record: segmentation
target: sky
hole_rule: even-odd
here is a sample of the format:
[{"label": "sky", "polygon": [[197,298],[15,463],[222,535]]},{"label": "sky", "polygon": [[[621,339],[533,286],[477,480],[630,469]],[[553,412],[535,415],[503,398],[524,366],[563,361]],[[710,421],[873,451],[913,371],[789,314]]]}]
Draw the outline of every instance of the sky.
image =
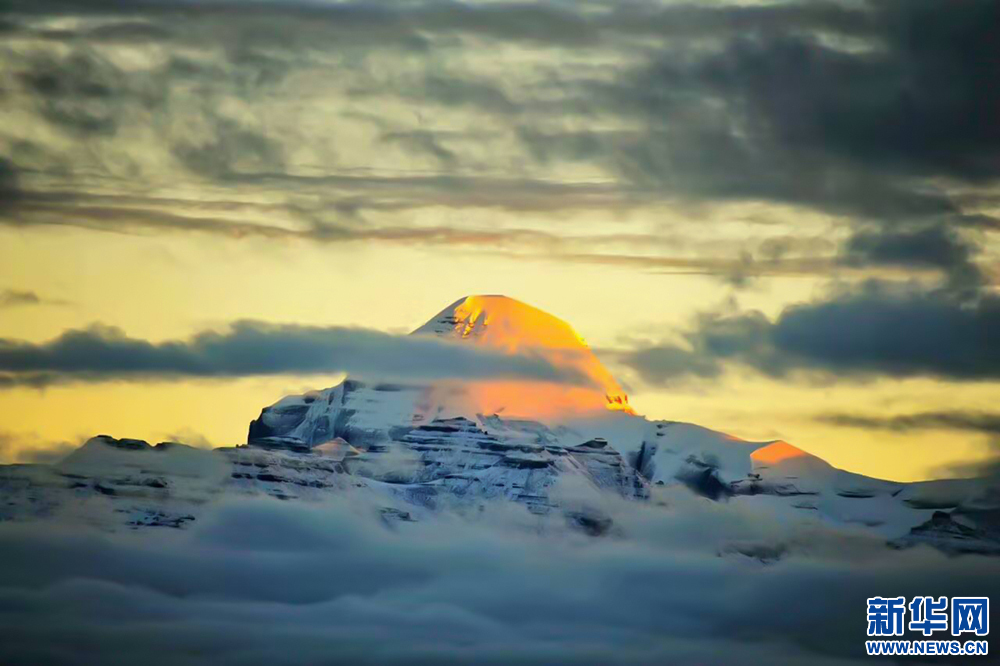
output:
[{"label": "sky", "polygon": [[[571,322],[628,390],[632,407],[650,418],[690,421],[752,440],[785,439],[843,469],[900,481],[973,474],[995,464],[1000,438],[1000,297],[997,266],[1000,244],[1000,47],[992,33],[1000,8],[994,0],[794,2],[430,2],[7,0],[0,10],[0,460],[48,459],[96,433],[220,446],[243,442],[250,419],[285,394],[333,385],[343,377],[405,358],[408,379],[497,371],[497,359],[475,352],[456,368],[434,364],[435,352],[400,337],[467,293],[507,294]],[[552,367],[528,363],[502,372],[549,378]]]}]

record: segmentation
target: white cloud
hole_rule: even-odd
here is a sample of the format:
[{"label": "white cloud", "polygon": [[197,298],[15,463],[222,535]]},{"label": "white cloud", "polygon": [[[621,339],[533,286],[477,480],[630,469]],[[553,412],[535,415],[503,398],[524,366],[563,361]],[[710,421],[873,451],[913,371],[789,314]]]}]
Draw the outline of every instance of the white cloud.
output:
[{"label": "white cloud", "polygon": [[[652,662],[843,663],[863,656],[865,597],[877,594],[997,594],[1000,563],[980,557],[951,559],[930,550],[891,551],[875,538],[825,529],[738,503],[717,504],[679,492],[658,497],[664,505],[608,504],[617,526],[611,536],[594,539],[565,528],[562,516],[535,517],[517,505],[497,504],[463,518],[454,513],[430,514],[388,530],[365,494],[345,494],[328,504],[306,505],[248,499],[223,505],[189,530],[104,535],[54,522],[0,527],[4,565],[0,572],[0,658],[3,662],[259,664],[368,663],[648,663]],[[786,555],[772,564],[718,551],[731,544],[781,544]]]}]

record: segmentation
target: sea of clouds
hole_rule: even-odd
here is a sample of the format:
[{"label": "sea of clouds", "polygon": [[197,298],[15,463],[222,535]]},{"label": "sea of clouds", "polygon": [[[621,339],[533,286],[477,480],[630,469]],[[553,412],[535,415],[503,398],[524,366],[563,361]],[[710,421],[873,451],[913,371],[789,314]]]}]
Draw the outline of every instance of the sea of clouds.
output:
[{"label": "sea of clouds", "polygon": [[535,516],[519,505],[502,502],[465,512],[415,513],[415,522],[382,519],[378,499],[364,492],[345,492],[328,502],[307,504],[249,497],[226,500],[200,516],[188,529],[151,528],[114,533],[62,520],[0,524],[0,664],[187,664],[550,663],[847,663],[865,658],[866,598],[877,595],[1000,595],[1000,561],[977,556],[949,557],[926,548],[891,551],[882,539],[847,529],[835,530],[759,501],[712,502],[679,488],[658,489],[650,504],[607,499],[599,509],[614,518],[614,527],[603,537],[590,537],[568,527],[563,515]]}]

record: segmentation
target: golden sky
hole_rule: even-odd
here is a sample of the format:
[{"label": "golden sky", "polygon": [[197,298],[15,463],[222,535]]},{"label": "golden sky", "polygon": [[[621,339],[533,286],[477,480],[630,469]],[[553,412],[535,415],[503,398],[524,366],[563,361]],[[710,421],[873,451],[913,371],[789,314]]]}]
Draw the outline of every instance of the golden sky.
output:
[{"label": "golden sky", "polygon": [[[333,385],[341,373],[229,367],[224,372],[133,368],[112,356],[125,347],[105,326],[141,342],[186,344],[203,331],[226,332],[235,321],[406,334],[462,295],[485,293],[515,297],[570,322],[627,388],[634,408],[648,417],[689,421],[754,440],[786,439],[844,469],[901,481],[953,475],[993,458],[1000,420],[995,404],[1000,380],[1000,300],[996,286],[1000,137],[978,110],[998,101],[960,51],[943,53],[899,39],[898,25],[927,19],[900,6],[846,6],[841,17],[786,7],[672,4],[523,6],[484,2],[456,15],[425,5],[268,4],[242,15],[208,2],[196,16],[166,0],[144,10],[75,11],[42,2],[18,15],[0,45],[0,459],[26,459],[97,433],[218,445],[240,444],[258,410],[290,392]],[[53,346],[60,335],[85,330],[111,350]],[[742,16],[738,32],[726,12]]]}]

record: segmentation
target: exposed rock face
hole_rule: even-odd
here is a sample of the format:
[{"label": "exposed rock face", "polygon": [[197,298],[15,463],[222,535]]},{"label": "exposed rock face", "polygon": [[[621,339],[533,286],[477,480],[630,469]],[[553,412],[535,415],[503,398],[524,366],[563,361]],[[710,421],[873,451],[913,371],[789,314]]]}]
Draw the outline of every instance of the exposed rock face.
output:
[{"label": "exposed rock face", "polygon": [[893,547],[906,548],[921,545],[927,545],[955,555],[969,553],[991,555],[1000,555],[1000,507],[990,509],[958,509],[952,512],[935,511],[929,520],[912,528],[907,535],[890,542]]},{"label": "exposed rock face", "polygon": [[[119,440],[106,436],[95,437],[58,465],[13,465],[0,467],[0,489],[7,501],[0,509],[0,520],[41,519],[98,497],[114,503],[113,510],[97,520],[111,527],[181,527],[197,518],[205,504],[227,496],[249,495],[268,496],[283,500],[317,500],[353,487],[382,495],[388,511],[405,512],[393,504],[403,502],[431,509],[441,506],[475,506],[478,502],[501,499],[522,503],[534,512],[547,512],[562,506],[552,495],[562,478],[572,478],[582,484],[596,501],[606,491],[631,500],[648,496],[647,483],[612,449],[560,445],[555,434],[542,424],[526,422],[506,423],[497,416],[474,420],[458,417],[405,428],[384,429],[377,438],[368,430],[344,433],[366,442],[361,449],[342,439],[310,448],[298,440],[269,436],[263,444],[206,451],[172,443],[152,446],[142,440]],[[607,518],[581,508],[576,502],[572,507],[573,521],[586,531],[607,531]]]},{"label": "exposed rock face", "polygon": [[427,408],[421,404],[428,399],[430,388],[381,384],[370,386],[357,380],[349,379],[334,387],[300,396],[289,396],[263,410],[259,418],[251,422],[248,435],[248,443],[264,446],[308,449],[338,437],[355,446],[370,446],[389,440],[394,429],[410,427],[425,420]]},{"label": "exposed rock face", "polygon": [[436,420],[413,428],[399,437],[405,449],[419,456],[419,463],[408,481],[412,483],[435,484],[460,497],[502,498],[523,502],[536,511],[555,506],[548,492],[562,476],[578,477],[596,490],[611,492],[626,498],[646,497],[648,491],[645,481],[627,465],[616,450],[604,451],[584,446],[567,446],[543,424],[527,422],[507,423],[495,416],[487,418],[480,416],[475,421],[462,417]]}]

